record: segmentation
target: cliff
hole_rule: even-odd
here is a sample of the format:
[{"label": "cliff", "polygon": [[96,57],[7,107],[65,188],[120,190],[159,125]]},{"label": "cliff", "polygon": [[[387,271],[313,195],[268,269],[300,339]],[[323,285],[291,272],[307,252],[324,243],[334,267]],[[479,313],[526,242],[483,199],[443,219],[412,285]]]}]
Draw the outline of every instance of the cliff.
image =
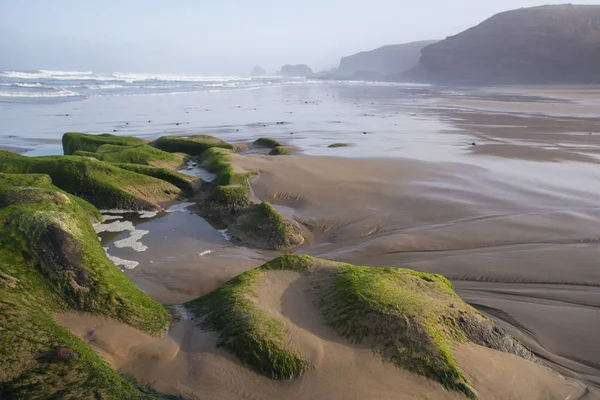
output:
[{"label": "cliff", "polygon": [[437,42],[435,41],[419,41],[409,43],[384,46],[370,51],[366,51],[342,58],[338,70],[338,75],[346,77],[351,77],[357,73],[373,72],[383,75],[387,75],[407,71],[418,65],[421,51],[424,47]]},{"label": "cliff", "polygon": [[555,5],[520,9],[500,13],[470,29],[424,48],[419,65],[403,76],[404,80],[420,81],[442,84],[488,85],[495,84],[579,84],[600,83],[600,71],[597,66],[600,59],[600,6]]}]

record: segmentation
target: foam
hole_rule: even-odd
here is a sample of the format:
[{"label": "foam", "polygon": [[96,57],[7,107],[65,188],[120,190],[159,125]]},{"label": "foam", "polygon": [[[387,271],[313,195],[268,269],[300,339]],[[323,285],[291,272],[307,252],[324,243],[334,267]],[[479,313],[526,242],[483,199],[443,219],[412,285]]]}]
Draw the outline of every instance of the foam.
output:
[{"label": "foam", "polygon": [[110,255],[108,252],[109,248],[108,247],[104,247],[105,252],[110,261],[116,266],[118,267],[122,267],[125,269],[129,270],[133,269],[139,265],[139,262],[130,260],[126,260],[115,256]]},{"label": "foam", "polygon": [[182,202],[184,203],[175,204],[165,211],[169,213],[174,212],[191,212],[187,209],[191,206],[196,205],[196,203],[192,202]]},{"label": "foam", "polygon": [[150,232],[146,230],[132,230],[128,238],[120,240],[114,242],[114,246],[118,248],[124,248],[129,247],[138,252],[146,251],[149,248],[138,241],[144,236]]},{"label": "foam", "polygon": [[202,257],[211,253],[213,251],[209,250],[204,250],[206,251],[199,252],[198,255],[200,257]]},{"label": "foam", "polygon": [[34,92],[4,91],[0,91],[0,97],[25,98],[49,98],[72,97],[83,97],[79,93],[67,90],[59,90],[61,91],[47,92]]},{"label": "foam", "polygon": [[123,216],[107,215],[102,215],[102,223],[103,223],[110,220],[121,219],[123,218]]},{"label": "foam", "polygon": [[224,230],[217,230],[226,241],[230,241],[231,240],[231,236],[229,234],[227,229],[222,229]]},{"label": "foam", "polygon": [[114,222],[107,224],[102,223],[98,224],[94,224],[95,233],[110,232],[134,231],[135,228],[132,222],[128,221],[114,221]]}]

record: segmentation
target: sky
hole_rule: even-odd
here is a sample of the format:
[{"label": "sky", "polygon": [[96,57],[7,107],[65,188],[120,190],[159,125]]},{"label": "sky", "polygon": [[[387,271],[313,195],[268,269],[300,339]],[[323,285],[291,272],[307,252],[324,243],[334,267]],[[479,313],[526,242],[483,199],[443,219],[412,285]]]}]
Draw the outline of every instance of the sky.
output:
[{"label": "sky", "polygon": [[[292,2],[288,0],[169,0],[0,0],[0,70],[71,70],[103,72],[134,72],[179,73],[203,75],[248,74],[254,65],[260,65],[270,72],[277,71],[282,64],[307,64],[316,71],[336,67],[341,57],[386,45],[422,40],[442,39],[460,32],[483,21],[496,13],[512,9],[547,4],[545,1],[523,0],[304,0]],[[600,4],[600,1],[579,0],[576,4]]]}]

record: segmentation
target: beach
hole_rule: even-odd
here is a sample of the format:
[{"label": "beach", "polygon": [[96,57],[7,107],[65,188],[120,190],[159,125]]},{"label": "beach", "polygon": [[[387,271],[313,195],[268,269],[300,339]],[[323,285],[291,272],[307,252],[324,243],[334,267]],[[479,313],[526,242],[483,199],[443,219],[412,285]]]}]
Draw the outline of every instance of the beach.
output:
[{"label": "beach", "polygon": [[[531,349],[546,367],[482,348],[464,348],[459,360],[469,378],[483,389],[480,398],[600,398],[600,298],[599,240],[600,205],[600,123],[598,118],[599,90],[594,88],[501,88],[473,89],[373,83],[299,81],[189,93],[104,95],[80,99],[0,102],[0,115],[4,124],[0,136],[0,148],[31,155],[62,154],[61,135],[68,131],[138,136],[149,140],[164,135],[210,134],[232,143],[247,144],[260,137],[270,137],[295,148],[291,155],[273,157],[256,148],[231,156],[235,171],[257,174],[249,181],[254,197],[273,204],[283,215],[299,223],[305,241],[292,252],[358,265],[401,267],[445,275],[465,301],[484,313]],[[265,399],[283,394],[295,398],[392,398],[400,390],[415,398],[456,398],[438,385],[378,361],[368,348],[342,342],[316,320],[304,285],[311,284],[295,273],[270,274],[267,285],[260,288],[257,301],[292,331],[295,345],[324,375],[311,372],[298,383],[274,382],[241,367],[232,356],[214,347],[215,337],[198,330],[182,311],[167,339],[157,340],[109,318],[67,314],[58,321],[86,341],[118,370],[167,393],[226,399],[248,398]],[[123,272],[153,299],[176,308],[221,286],[224,282],[279,255],[280,251],[258,249],[230,240],[228,232],[216,229],[196,214],[194,202],[148,218],[103,211],[104,215],[132,222],[145,248],[114,245],[130,236],[130,231],[100,233],[102,244],[111,255],[139,263]],[[344,143],[345,147],[329,148],[333,143]],[[558,380],[555,370],[567,378]]]}]

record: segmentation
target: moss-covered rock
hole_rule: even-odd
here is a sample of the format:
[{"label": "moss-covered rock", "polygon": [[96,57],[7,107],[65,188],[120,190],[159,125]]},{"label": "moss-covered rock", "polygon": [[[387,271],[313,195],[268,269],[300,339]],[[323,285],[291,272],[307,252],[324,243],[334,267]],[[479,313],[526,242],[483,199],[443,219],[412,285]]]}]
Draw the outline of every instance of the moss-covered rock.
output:
[{"label": "moss-covered rock", "polygon": [[170,183],[184,191],[187,195],[191,195],[194,193],[199,191],[203,183],[203,181],[199,178],[181,173],[170,169],[153,167],[138,164],[114,163],[112,164],[116,167],[137,173],[153,177]]},{"label": "moss-covered rock", "polygon": [[157,203],[176,199],[181,193],[181,189],[165,181],[119,168],[92,158],[76,156],[62,156],[28,157],[6,151],[0,151],[0,172],[4,173],[25,174],[35,173],[49,175],[54,185],[67,192],[82,198],[102,209],[156,210],[160,208]]},{"label": "moss-covered rock", "polygon": [[54,321],[53,316],[58,313],[75,311],[106,315],[154,335],[161,336],[165,333],[171,317],[164,307],[152,300],[107,259],[89,219],[89,213],[71,196],[52,186],[47,176],[22,174],[16,175],[0,175],[1,197],[0,220],[0,398],[13,399],[64,399],[85,398],[114,399],[153,399],[161,397],[145,389],[141,389],[114,371],[86,344]]},{"label": "moss-covered rock", "polygon": [[226,283],[220,288],[185,305],[196,316],[201,327],[219,332],[218,344],[237,356],[242,362],[266,376],[277,379],[297,377],[308,368],[308,362],[288,348],[287,332],[279,321],[267,315],[254,299],[262,277],[268,271],[287,270],[300,272],[306,276],[317,299],[315,303],[323,317],[323,322],[331,327],[339,334],[354,343],[367,342],[379,356],[399,367],[439,382],[447,388],[464,394],[469,397],[475,397],[475,391],[455,361],[452,352],[456,344],[470,342],[507,352],[532,360],[533,356],[525,347],[461,299],[454,291],[450,282],[440,275],[422,273],[400,268],[372,268],[332,262],[301,255],[285,255],[277,258],[262,266],[244,273]]},{"label": "moss-covered rock", "polygon": [[166,152],[144,144],[133,146],[123,146],[107,144],[99,147],[95,153],[79,150],[74,153],[74,155],[93,157],[102,161],[114,163],[120,163],[137,164],[163,168],[176,168],[182,165],[185,160],[185,156],[181,154],[175,154]]},{"label": "moss-covered rock", "polygon": [[267,203],[260,204],[252,195],[248,179],[256,174],[250,173],[236,172],[231,163],[231,150],[216,148],[212,148],[203,153],[199,159],[202,167],[218,175],[198,201],[198,213],[218,228],[229,227],[234,234],[235,238],[246,244],[271,249],[290,248],[303,242],[299,226],[294,222],[285,220],[277,210]]},{"label": "moss-covered rock", "polygon": [[329,144],[328,148],[333,148],[348,147],[349,145],[345,143],[335,143],[330,145]]},{"label": "moss-covered rock", "polygon": [[279,142],[271,138],[265,137],[261,137],[263,138],[256,139],[253,143],[254,146],[263,147],[265,147],[273,149],[281,145]]},{"label": "moss-covered rock", "polygon": [[94,153],[103,145],[131,146],[138,145],[145,143],[145,140],[136,137],[126,136],[118,136],[106,133],[98,135],[93,135],[74,132],[68,132],[63,135],[62,140],[63,150],[65,155],[72,155],[77,151],[84,151]]},{"label": "moss-covered rock", "polygon": [[229,233],[233,240],[259,247],[278,249],[294,247],[302,244],[304,240],[300,228],[295,222],[287,220],[268,202],[264,202],[252,206],[238,217],[235,221],[229,228]]},{"label": "moss-covered rock", "polygon": [[182,153],[194,156],[199,156],[205,151],[211,148],[220,148],[233,150],[234,146],[218,138],[207,135],[194,135],[189,137],[167,136],[161,137],[150,143],[150,145],[158,149],[171,153]]},{"label": "moss-covered rock", "polygon": [[269,153],[269,155],[275,156],[280,155],[286,155],[290,153],[296,149],[292,146],[277,146],[272,149]]}]

